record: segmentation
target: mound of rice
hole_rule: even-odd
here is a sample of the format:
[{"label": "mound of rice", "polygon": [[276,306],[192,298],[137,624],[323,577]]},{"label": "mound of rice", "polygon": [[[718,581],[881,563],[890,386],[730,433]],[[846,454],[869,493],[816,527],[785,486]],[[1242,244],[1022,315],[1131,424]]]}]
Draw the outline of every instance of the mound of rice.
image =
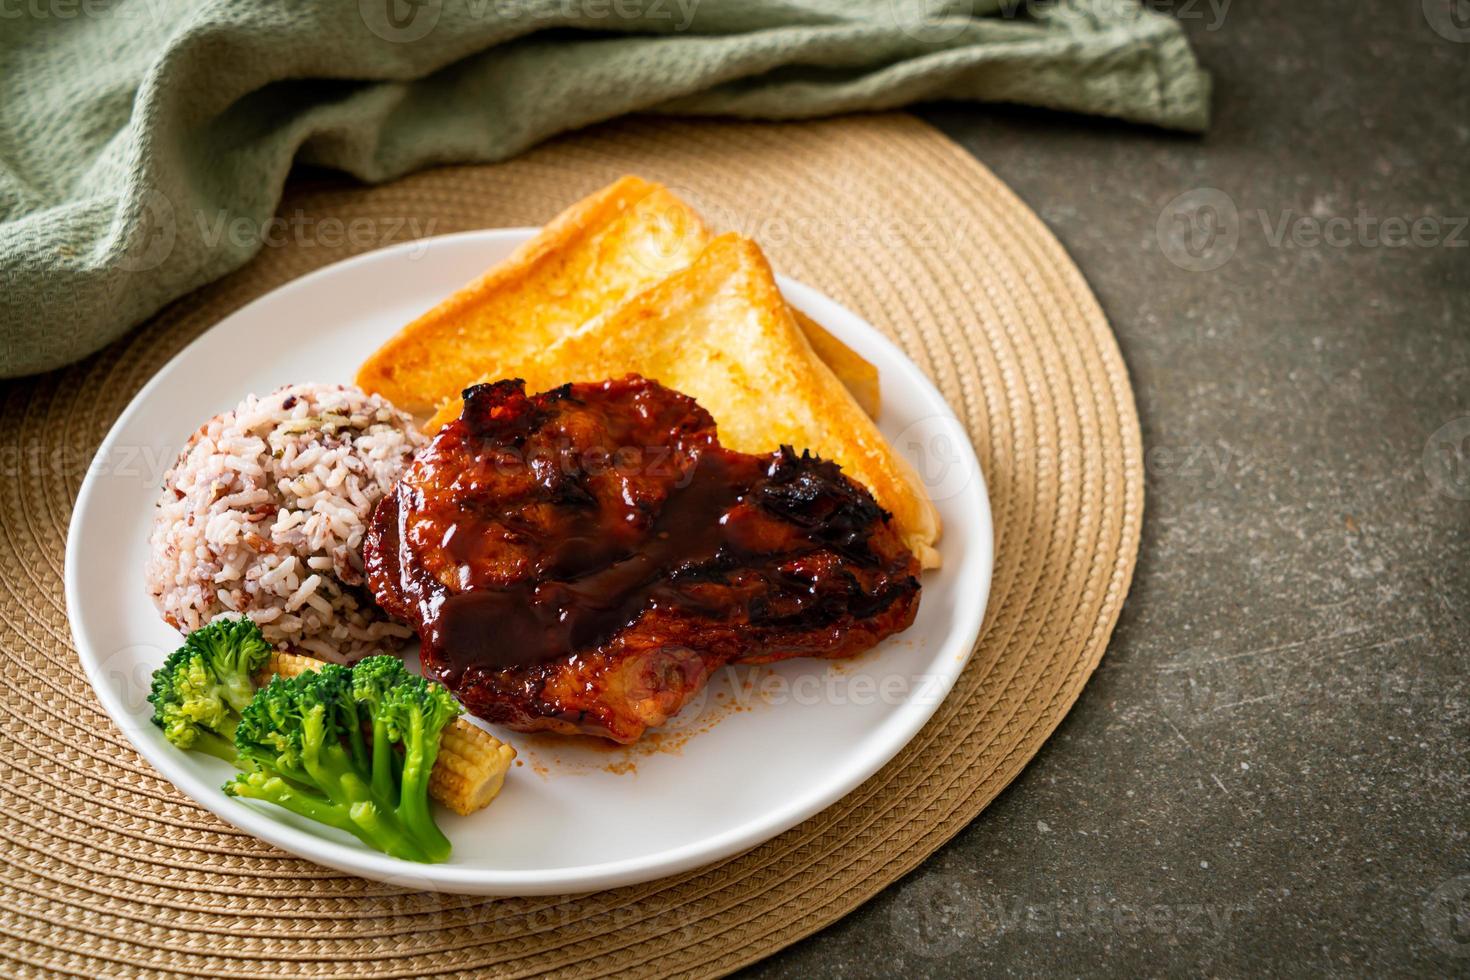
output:
[{"label": "mound of rice", "polygon": [[369,396],[357,388],[332,385],[293,385],[263,397],[253,395],[197,430],[166,477],[155,517],[146,575],[149,589],[166,621],[186,634],[219,617],[249,616],[273,644],[339,662],[351,662],[386,648],[395,648],[413,632],[385,618],[365,587],[361,545],[375,505],[392,487],[412,453],[425,442],[410,418],[379,396]]}]

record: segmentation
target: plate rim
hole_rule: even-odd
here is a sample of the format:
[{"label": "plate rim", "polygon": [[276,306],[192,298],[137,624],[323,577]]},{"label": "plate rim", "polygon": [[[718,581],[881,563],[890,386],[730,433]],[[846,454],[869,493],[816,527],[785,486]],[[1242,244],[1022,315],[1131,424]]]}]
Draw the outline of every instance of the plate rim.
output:
[{"label": "plate rim", "polygon": [[911,697],[891,723],[904,722],[884,745],[821,791],[721,833],[664,851],[606,862],[537,870],[498,870],[449,864],[417,865],[301,830],[228,796],[176,761],[159,740],[139,739],[124,720],[135,715],[108,682],[79,617],[80,526],[103,479],[95,461],[109,453],[135,414],[211,334],[283,292],[307,287],[318,280],[403,253],[417,252],[420,261],[436,243],[470,239],[519,244],[541,230],[533,226],[476,229],[404,242],[350,256],[284,282],[218,319],[161,366],[118,414],[89,464],[70,514],[64,558],[64,591],[69,631],[88,682],[121,734],[178,791],[232,826],[296,856],[347,873],[412,888],[454,893],[509,897],[576,893],[648,882],[709,865],[762,844],[840,801],[885,767],[931,719],[974,654],[987,609],[994,571],[994,529],[988,484],[967,433],[942,394],[900,347],[859,315],[810,285],[777,273],[778,285],[789,300],[829,328],[819,309],[849,321],[835,332],[840,338],[850,326],[883,350],[911,386],[919,388],[964,439],[962,444],[977,483],[976,531],[965,547],[980,553],[978,602],[967,603],[968,613],[951,634],[968,638],[946,681],[945,696],[920,705]]}]

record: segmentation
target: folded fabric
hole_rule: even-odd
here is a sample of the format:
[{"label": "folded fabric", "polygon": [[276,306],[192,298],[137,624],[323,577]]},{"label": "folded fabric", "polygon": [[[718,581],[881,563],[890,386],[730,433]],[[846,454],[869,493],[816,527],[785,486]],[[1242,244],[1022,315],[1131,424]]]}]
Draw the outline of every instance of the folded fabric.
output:
[{"label": "folded fabric", "polygon": [[4,17],[0,48],[0,377],[48,370],[92,353],[186,292],[240,267],[260,247],[262,235],[219,234],[221,228],[266,227],[294,162],[329,167],[375,183],[436,163],[504,160],[555,133],[631,112],[795,119],[941,98],[1020,103],[1197,131],[1207,124],[1209,84],[1174,20],[1127,0],[328,0],[79,0],[66,4],[20,4]]}]

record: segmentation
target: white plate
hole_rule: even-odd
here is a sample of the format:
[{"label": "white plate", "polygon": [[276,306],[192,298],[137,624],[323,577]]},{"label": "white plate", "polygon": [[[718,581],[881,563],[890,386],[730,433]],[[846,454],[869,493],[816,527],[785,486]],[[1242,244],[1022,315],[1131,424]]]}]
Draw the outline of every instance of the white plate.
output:
[{"label": "white plate", "polygon": [[962,428],[935,389],[897,348],[861,319],[807,286],[781,279],[789,299],[881,370],[884,433],[920,469],[943,516],[943,569],[925,574],[918,620],[909,630],[849,662],[791,661],[770,667],[728,669],[671,724],[672,732],[627,749],[608,749],[572,740],[498,732],[521,753],[502,794],[490,808],[466,819],[443,813],[440,821],[454,844],[453,858],[440,866],[413,865],[372,852],[348,837],[269,807],[226,798],[219,789],[232,770],[217,760],[175,749],[149,721],[148,676],[180,639],[159,617],[144,587],[143,572],[152,513],[163,474],[194,427],[252,392],[264,393],[290,382],[350,382],[361,359],[404,324],[505,256],[535,229],[507,229],[438,237],[365,254],[294,281],[229,316],[183,351],[141,390],[108,434],[82,485],[69,531],[65,575],[69,616],[82,663],[104,707],[141,753],[179,789],[232,824],[288,851],[338,869],[415,888],[496,895],[567,894],[640,882],[700,867],[763,842],[839,800],[891,759],[930,717],[964,665],[978,636],[992,572],[992,528],[983,477]]}]

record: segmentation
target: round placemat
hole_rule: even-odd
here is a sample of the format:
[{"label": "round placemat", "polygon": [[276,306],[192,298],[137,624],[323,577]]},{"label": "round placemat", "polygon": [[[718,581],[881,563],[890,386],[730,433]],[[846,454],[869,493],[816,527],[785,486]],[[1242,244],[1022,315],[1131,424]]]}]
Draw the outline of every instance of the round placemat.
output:
[{"label": "round placemat", "polygon": [[[163,972],[213,977],[499,975],[536,973],[712,976],[751,962],[831,923],[907,872],[974,818],[1012,780],[1062,719],[1100,659],[1126,593],[1137,553],[1144,493],[1140,432],[1125,368],[1102,313],[1078,271],[1037,217],[981,165],[929,127],[907,116],[886,114],[795,125],[635,119],[564,137],[506,164],[439,169],[370,189],[333,179],[293,185],[257,259],[241,271],[176,303],[141,329],[79,366],[4,386],[0,418],[0,692],[0,955],[7,975],[68,973],[90,977]],[[428,893],[352,878],[286,855],[224,824],[178,793],[132,750],[96,701],[72,650],[61,583],[68,515],[91,457],[111,423],[146,380],[189,340],[253,297],[334,260],[407,238],[484,227],[534,225],[626,171],[666,182],[719,225],[756,237],[778,268],[842,301],[897,341],[938,387],[968,428],[991,488],[997,559],[985,627],[971,662],[930,723],[890,765],[836,805],[766,844],[710,868],[635,887],[578,897],[490,900]],[[260,233],[221,224],[221,233]]]}]

